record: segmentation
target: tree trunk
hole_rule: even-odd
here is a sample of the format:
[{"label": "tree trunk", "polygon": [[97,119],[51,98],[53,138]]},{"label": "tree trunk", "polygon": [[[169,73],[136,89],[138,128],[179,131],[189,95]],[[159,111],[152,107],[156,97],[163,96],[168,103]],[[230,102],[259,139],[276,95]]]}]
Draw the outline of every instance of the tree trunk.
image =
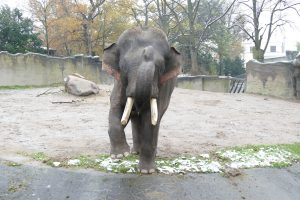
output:
[{"label": "tree trunk", "polygon": [[258,61],[260,62],[264,62],[264,51],[262,49],[258,48],[259,49],[254,48],[253,51],[253,58]]},{"label": "tree trunk", "polygon": [[195,38],[196,34],[195,33],[195,21],[193,17],[193,5],[191,0],[189,0],[187,1],[188,5],[188,11],[189,29],[189,37],[190,45],[191,63],[191,73],[192,75],[196,75],[200,73],[199,68],[197,60],[197,52]]},{"label": "tree trunk", "polygon": [[84,25],[83,24],[84,34],[83,32],[84,36],[86,52],[87,55],[91,55],[92,53],[91,35],[91,32],[90,23],[87,19]]},{"label": "tree trunk", "polygon": [[195,47],[191,46],[190,48],[191,60],[191,74],[194,75],[200,74],[199,73],[199,72],[197,60],[197,53]]},{"label": "tree trunk", "polygon": [[219,55],[219,61],[218,74],[219,76],[224,75],[224,64],[223,57],[220,53]]},{"label": "tree trunk", "polygon": [[88,55],[92,55],[92,33],[91,26],[90,22],[88,22]]},{"label": "tree trunk", "polygon": [[[105,47],[105,39],[106,35],[105,37],[106,23],[106,14],[104,10],[103,15],[102,26],[102,48],[104,51]],[[100,32],[101,30],[101,29],[99,30]]]},{"label": "tree trunk", "polygon": [[87,21],[86,36],[86,41],[87,55],[92,55],[92,36],[91,23],[88,19]]},{"label": "tree trunk", "polygon": [[48,26],[45,26],[45,37],[46,41],[47,55],[51,54],[50,53],[49,48],[49,39],[48,30]]}]

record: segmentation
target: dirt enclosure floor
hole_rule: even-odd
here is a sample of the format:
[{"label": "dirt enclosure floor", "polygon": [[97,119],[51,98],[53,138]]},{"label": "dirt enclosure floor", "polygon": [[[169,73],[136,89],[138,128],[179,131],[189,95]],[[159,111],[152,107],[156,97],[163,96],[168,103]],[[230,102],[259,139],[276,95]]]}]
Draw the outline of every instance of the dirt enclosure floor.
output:
[{"label": "dirt enclosure floor", "polygon": [[[244,94],[230,94],[216,93],[175,88],[169,108],[162,120],[159,137],[158,156],[172,156],[186,154],[196,154],[203,153],[223,147],[250,144],[271,144],[300,142],[300,102],[282,100],[269,97]],[[49,93],[38,96],[49,88],[17,90],[0,90],[0,154],[44,152],[48,155],[58,157],[68,157],[78,155],[92,155],[104,153],[109,153],[110,144],[107,132],[108,124],[109,97],[111,86],[100,85],[101,91],[99,95],[83,98],[70,95],[60,91],[61,88],[50,88]],[[126,129],[128,143],[132,146],[131,128],[130,123]]]}]

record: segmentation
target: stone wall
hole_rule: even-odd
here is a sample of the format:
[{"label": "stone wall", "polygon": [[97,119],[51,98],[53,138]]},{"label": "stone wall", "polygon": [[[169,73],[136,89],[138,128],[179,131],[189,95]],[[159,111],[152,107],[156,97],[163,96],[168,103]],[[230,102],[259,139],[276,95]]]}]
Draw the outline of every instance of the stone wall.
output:
[{"label": "stone wall", "polygon": [[[113,78],[105,72],[101,70],[101,62],[98,57],[89,57],[80,55],[71,57],[54,57],[41,54],[32,53],[22,54],[12,54],[5,52],[0,52],[0,86],[47,86],[55,84],[63,84],[63,80],[65,76],[75,73],[79,73],[88,79],[97,83],[113,84]],[[206,76],[195,76],[193,77],[178,77],[178,87],[184,88],[218,92],[229,92],[230,86],[230,77]]]},{"label": "stone wall", "polygon": [[193,89],[205,91],[220,92],[226,93],[229,92],[231,79],[230,77],[215,76],[211,76],[201,75],[199,76],[193,76],[179,77],[177,80],[177,87],[188,89]]},{"label": "stone wall", "polygon": [[0,52],[0,86],[29,86],[27,85],[36,86],[44,86],[63,83],[63,78],[67,75],[75,73],[79,73],[88,79],[97,83],[110,83],[112,82],[111,78],[104,73],[101,69],[101,63],[98,57],[89,57],[80,55],[72,57],[55,57],[39,54],[34,53],[20,54],[12,54],[5,52]]},{"label": "stone wall", "polygon": [[288,62],[261,63],[254,60],[250,60],[246,65],[247,79],[247,83],[246,92],[251,93],[267,95],[279,97],[284,98],[295,98],[295,97],[299,98],[299,95],[297,95],[297,84],[299,84],[300,79],[296,76],[295,71],[296,68],[292,61]]}]

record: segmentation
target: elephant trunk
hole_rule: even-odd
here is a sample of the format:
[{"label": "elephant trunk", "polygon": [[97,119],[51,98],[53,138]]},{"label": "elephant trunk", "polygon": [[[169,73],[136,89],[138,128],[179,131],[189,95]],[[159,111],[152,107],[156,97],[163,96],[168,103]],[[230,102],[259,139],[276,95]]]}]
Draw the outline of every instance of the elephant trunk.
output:
[{"label": "elephant trunk", "polygon": [[126,103],[121,120],[121,125],[126,125],[128,122],[133,105],[135,104],[137,108],[139,108],[145,106],[145,103],[148,102],[150,106],[151,114],[151,121],[152,125],[156,126],[158,119],[157,97],[158,88],[157,90],[157,82],[154,73],[155,75],[155,68],[156,67],[152,66],[143,70],[139,70],[139,72],[137,78],[136,87],[134,98],[129,96],[127,99]]},{"label": "elephant trunk", "polygon": [[142,106],[146,102],[145,101],[149,102],[150,98],[157,98],[158,94],[157,83],[158,85],[158,77],[156,76],[155,69],[156,71],[155,66],[153,62],[144,62],[139,68],[137,72],[137,77],[136,82],[135,93],[136,105],[138,106]]},{"label": "elephant trunk", "polygon": [[154,126],[157,124],[158,118],[157,100],[158,94],[158,78],[155,74],[155,66],[150,64],[152,63],[150,61],[149,63],[139,70],[138,76],[137,78],[135,95],[136,105],[138,107],[149,106],[150,104],[151,116],[151,122]]},{"label": "elephant trunk", "polygon": [[[129,78],[129,84],[126,92],[127,96],[127,100],[121,122],[124,125],[126,125],[128,121],[133,104],[139,114],[141,112],[145,109],[149,109],[150,105],[151,115],[151,121],[152,125],[156,126],[158,119],[158,110],[157,106],[158,88],[158,73],[156,73],[156,69],[154,61],[154,50],[152,46],[148,46],[143,51],[143,61],[141,65],[137,68],[136,75],[135,79]],[[132,84],[136,84],[134,88]]]},{"label": "elephant trunk", "polygon": [[157,86],[158,82],[158,77],[155,77],[155,66],[149,62],[147,62],[140,66],[140,67],[137,73],[136,84],[135,88],[134,97],[127,97],[127,99],[124,111],[122,116],[121,123],[122,125],[126,125],[128,121],[132,108],[134,104],[136,108],[139,112],[140,111],[144,108],[150,106],[151,114],[151,121],[152,125],[156,126],[158,119],[158,115],[157,102],[158,90]]}]

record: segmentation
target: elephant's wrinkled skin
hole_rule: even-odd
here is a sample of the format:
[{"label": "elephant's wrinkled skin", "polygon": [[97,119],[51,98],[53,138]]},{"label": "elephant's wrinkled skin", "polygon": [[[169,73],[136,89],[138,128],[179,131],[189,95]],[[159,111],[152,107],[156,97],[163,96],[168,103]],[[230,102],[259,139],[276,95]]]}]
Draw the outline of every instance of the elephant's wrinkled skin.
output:
[{"label": "elephant's wrinkled skin", "polygon": [[[122,126],[121,121],[127,98],[131,96],[134,101],[130,117],[132,125],[133,143],[132,153],[140,154],[139,168],[142,173],[151,173],[155,171],[155,159],[160,121],[169,104],[171,95],[174,88],[177,76],[180,72],[181,58],[180,54],[174,48],[169,46],[166,36],[161,30],[152,28],[146,28],[144,29],[136,28],[125,31],[119,38],[118,41],[104,50],[103,63],[103,68],[115,78],[113,90],[110,99],[111,104],[109,114],[109,134],[111,145],[111,157],[118,158],[129,154],[130,148],[126,140],[124,130],[126,123]],[[157,104],[158,116],[156,126],[151,121],[150,98],[157,98]]]}]

